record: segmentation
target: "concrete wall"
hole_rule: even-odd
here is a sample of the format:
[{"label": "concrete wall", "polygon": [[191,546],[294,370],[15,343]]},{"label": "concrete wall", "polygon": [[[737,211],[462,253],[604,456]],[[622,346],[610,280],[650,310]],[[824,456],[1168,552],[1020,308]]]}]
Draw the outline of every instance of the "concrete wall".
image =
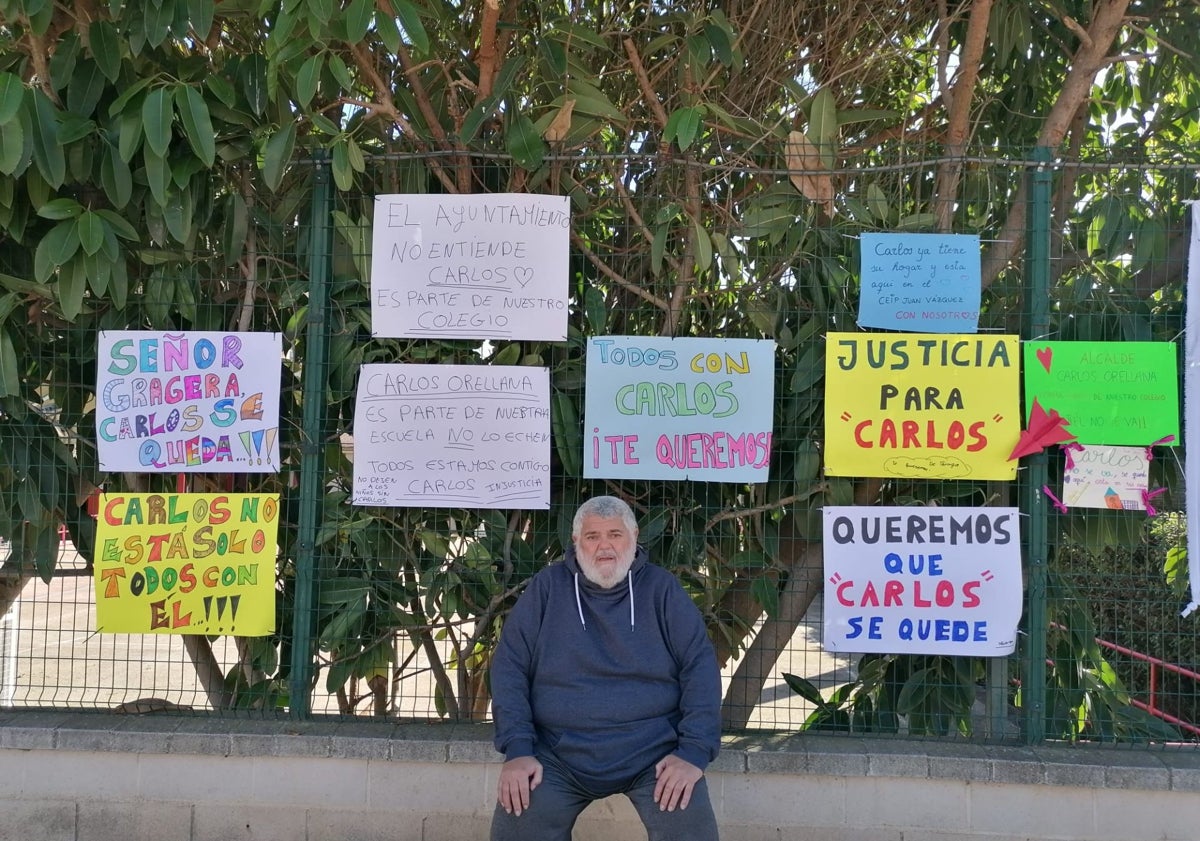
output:
[{"label": "concrete wall", "polygon": [[[0,841],[377,841],[455,841],[486,838],[498,768],[487,728],[471,726],[273,721],[10,711],[0,716]],[[1190,841],[1200,835],[1200,753],[1191,748],[1014,747],[830,737],[768,735],[730,740],[708,778],[724,841],[914,841],[1060,839],[1095,841]],[[579,841],[646,839],[634,812],[622,797],[596,803],[585,812],[575,835]]]}]

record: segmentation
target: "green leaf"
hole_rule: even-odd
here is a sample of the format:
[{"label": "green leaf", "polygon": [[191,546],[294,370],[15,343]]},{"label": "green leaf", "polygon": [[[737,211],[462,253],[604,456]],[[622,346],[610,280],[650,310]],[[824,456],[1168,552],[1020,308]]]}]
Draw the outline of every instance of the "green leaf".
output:
[{"label": "green leaf", "polygon": [[120,112],[117,119],[117,125],[118,129],[117,138],[118,151],[123,161],[130,163],[141,146],[144,135],[140,106],[132,106]]},{"label": "green leaf", "polygon": [[266,184],[274,193],[282,183],[283,177],[291,160],[296,138],[296,123],[288,123],[276,131],[268,141],[264,149],[262,168]]},{"label": "green leaf", "polygon": [[262,116],[268,102],[267,79],[267,69],[265,57],[259,54],[253,54],[242,62],[239,72],[240,80],[243,92],[252,111],[257,116]]},{"label": "green leaf", "polygon": [[521,347],[520,343],[511,343],[506,345],[499,351],[494,356],[491,360],[492,364],[499,365],[509,366],[517,364],[521,355]]},{"label": "green leaf", "polygon": [[18,362],[18,358],[11,339],[7,331],[0,328],[0,398],[20,395],[20,380]]},{"label": "green leaf", "polygon": [[710,22],[705,24],[704,31],[712,51],[723,65],[727,67],[733,63],[733,42],[728,31],[724,28]]},{"label": "green leaf", "polygon": [[354,81],[344,60],[337,53],[330,53],[327,60],[329,68],[334,77],[336,82],[345,90],[350,90],[354,88]]},{"label": "green leaf", "polygon": [[518,165],[528,170],[535,170],[540,166],[547,151],[547,147],[535,128],[533,122],[523,114],[517,114],[510,120],[506,136],[506,144],[508,151]]},{"label": "green leaf", "polygon": [[101,73],[96,72],[97,68],[95,62],[85,57],[77,62],[74,73],[66,91],[66,109],[79,117],[88,117],[92,115],[105,91],[106,85],[105,79]]},{"label": "green leaf", "polygon": [[37,215],[45,219],[57,221],[65,219],[77,218],[84,210],[83,206],[73,198],[54,198],[42,205],[37,211]]},{"label": "green leaf", "polygon": [[24,98],[26,89],[18,77],[8,72],[0,72],[0,125],[10,122],[16,117]]},{"label": "green leaf", "polygon": [[783,673],[783,677],[786,684],[797,694],[814,705],[820,707],[827,707],[828,704],[814,685],[806,679],[790,673]]},{"label": "green leaf", "polygon": [[352,188],[354,181],[354,172],[349,159],[348,138],[340,136],[333,146],[331,158],[331,169],[335,185],[339,190],[347,191]]},{"label": "green leaf", "polygon": [[155,153],[147,144],[143,149],[144,170],[148,186],[154,199],[161,208],[166,206],[169,187],[171,179],[171,173],[165,158]]},{"label": "green leaf", "polygon": [[63,267],[59,272],[58,293],[58,299],[64,317],[69,321],[73,322],[82,311],[87,282],[86,268],[82,257],[78,256]]},{"label": "green leaf", "polygon": [[190,190],[184,189],[164,208],[164,219],[168,231],[179,243],[186,244],[189,240],[192,230],[192,224],[193,202]]},{"label": "green leaf", "polygon": [[685,106],[674,111],[669,117],[664,132],[663,139],[668,143],[675,140],[681,151],[686,151],[695,139],[701,122],[702,110],[701,106]]},{"label": "green leaf", "polygon": [[209,74],[205,79],[205,85],[212,94],[222,103],[229,108],[235,108],[237,104],[237,94],[235,89],[228,79],[216,74]]},{"label": "green leaf", "polygon": [[212,28],[215,12],[215,5],[214,0],[186,0],[187,10],[187,16],[193,29],[202,40],[207,36]]},{"label": "green leaf", "polygon": [[798,444],[794,457],[793,480],[797,485],[797,491],[817,478],[821,461],[820,454],[812,440],[805,439]]},{"label": "green leaf", "polygon": [[552,396],[551,415],[552,439],[566,475],[575,477],[580,475],[582,471],[583,441],[578,412],[571,397],[555,389]]},{"label": "green leaf", "polygon": [[215,136],[208,107],[199,89],[182,83],[175,90],[175,106],[190,144],[198,159],[211,169],[215,160]]},{"label": "green leaf", "polygon": [[867,187],[866,196],[868,206],[872,214],[877,221],[885,224],[890,216],[890,210],[888,200],[882,189],[875,182],[871,182]]},{"label": "green leaf", "polygon": [[568,82],[568,97],[576,99],[575,112],[607,119],[619,123],[623,123],[627,120],[625,114],[614,106],[608,96],[598,88],[581,79],[571,78]]},{"label": "green leaf", "polygon": [[692,221],[695,244],[695,252],[696,268],[698,272],[703,272],[710,268],[712,263],[712,242],[707,232],[699,220]]},{"label": "green leaf", "polygon": [[34,263],[34,278],[41,283],[47,283],[58,268],[66,264],[78,250],[80,243],[77,220],[69,219],[60,222],[43,237],[35,250]]},{"label": "green leaf", "polygon": [[600,336],[606,334],[607,310],[604,293],[599,289],[589,284],[586,288],[584,294],[584,307],[589,327],[593,334]]},{"label": "green leaf", "polygon": [[837,138],[838,122],[837,109],[833,94],[828,87],[823,87],[817,93],[810,104],[808,128],[806,134],[813,144],[817,145],[823,155],[827,150],[831,152]]},{"label": "green leaf", "polygon": [[110,201],[118,208],[124,208],[128,203],[132,195],[132,174],[129,166],[122,158],[118,148],[110,143],[105,143],[99,153],[101,157],[101,183]]},{"label": "green leaf", "polygon": [[148,93],[142,105],[141,113],[143,129],[148,147],[159,157],[165,157],[169,148],[172,134],[171,127],[173,115],[172,102],[165,87],[158,87]]},{"label": "green leaf", "polygon": [[102,296],[106,294],[109,280],[111,275],[111,268],[112,262],[102,251],[94,255],[84,255],[83,262],[88,283],[95,295]]},{"label": "green leaf", "polygon": [[315,95],[323,66],[323,56],[319,53],[308,58],[301,67],[296,76],[296,96],[297,104],[303,108],[307,107]]},{"label": "green leaf", "polygon": [[779,612],[779,590],[775,581],[771,576],[764,575],[755,578],[751,583],[751,592],[757,602],[761,605],[768,616],[773,617]]},{"label": "green leaf", "polygon": [[420,15],[417,7],[407,0],[393,0],[393,6],[404,35],[418,53],[427,53],[430,47],[427,33],[420,19]]},{"label": "green leaf", "polygon": [[[65,148],[76,141],[92,135],[96,129],[95,121],[81,117],[70,111],[60,113],[59,122],[58,142]],[[73,163],[76,158],[72,158]]]},{"label": "green leaf", "polygon": [[234,265],[241,257],[244,250],[248,228],[248,208],[242,196],[236,193],[231,193],[225,197],[224,207],[222,237],[222,246],[226,265]]},{"label": "green leaf", "polygon": [[125,260],[121,255],[110,267],[110,274],[108,284],[108,289],[112,303],[118,311],[124,310],[127,301],[129,284],[127,268]]},{"label": "green leaf", "polygon": [[353,44],[359,43],[366,35],[370,23],[374,5],[374,0],[353,0],[344,11],[344,20],[346,28],[346,36],[348,41]]},{"label": "green leaf", "polygon": [[32,154],[32,143],[23,126],[23,120],[18,119],[7,123],[0,124],[0,173],[7,175],[16,175],[19,171],[23,171],[22,162],[27,166]]},{"label": "green leaf", "polygon": [[671,226],[669,223],[656,226],[651,246],[651,269],[654,275],[659,275],[661,272]]},{"label": "green leaf", "polygon": [[388,15],[377,13],[375,19],[375,25],[376,31],[386,50],[391,54],[397,53],[402,43],[399,30],[395,20]]},{"label": "green leaf", "polygon": [[100,215],[87,210],[78,218],[79,238],[80,244],[85,254],[94,255],[98,252],[103,244],[105,236],[105,227]]},{"label": "green leaf", "polygon": [[366,170],[366,159],[361,149],[353,137],[348,137],[346,144],[348,162],[353,170],[358,173],[364,173]]},{"label": "green leaf", "polygon": [[115,234],[115,235],[128,240],[135,240],[139,239],[139,234],[128,221],[118,214],[111,210],[107,209],[101,209],[96,212],[103,217]]},{"label": "green leaf", "polygon": [[157,47],[163,43],[170,33],[172,23],[174,19],[176,0],[160,0],[157,4],[151,0],[151,2],[145,3],[142,8],[144,27],[147,43],[153,47]]},{"label": "green leaf", "polygon": [[33,160],[43,178],[51,188],[58,188],[63,184],[66,174],[66,164],[64,152],[58,136],[58,122],[56,108],[39,88],[31,91],[33,106]]}]

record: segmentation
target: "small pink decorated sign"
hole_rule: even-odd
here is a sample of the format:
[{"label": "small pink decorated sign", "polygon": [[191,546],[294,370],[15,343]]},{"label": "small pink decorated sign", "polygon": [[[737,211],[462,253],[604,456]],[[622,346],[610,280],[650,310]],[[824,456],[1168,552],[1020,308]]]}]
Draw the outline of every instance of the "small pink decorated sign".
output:
[{"label": "small pink decorated sign", "polygon": [[1071,450],[1063,480],[1063,502],[1066,506],[1120,510],[1144,511],[1149,479],[1149,459],[1146,447],[1087,445],[1075,445]]}]

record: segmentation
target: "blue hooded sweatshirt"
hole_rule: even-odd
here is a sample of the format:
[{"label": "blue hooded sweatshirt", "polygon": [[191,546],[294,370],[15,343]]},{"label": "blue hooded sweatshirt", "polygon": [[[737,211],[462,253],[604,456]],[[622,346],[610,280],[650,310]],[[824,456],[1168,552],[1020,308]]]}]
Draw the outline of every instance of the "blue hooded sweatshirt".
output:
[{"label": "blue hooded sweatshirt", "polygon": [[579,782],[596,791],[614,792],[671,753],[703,770],[719,751],[721,686],[715,655],[700,613],[671,572],[649,563],[646,550],[639,545],[626,580],[606,590],[592,583],[580,571],[573,546],[568,549],[563,562],[552,564],[535,575],[507,618],[490,668],[496,747],[507,759],[549,754],[572,771]]}]

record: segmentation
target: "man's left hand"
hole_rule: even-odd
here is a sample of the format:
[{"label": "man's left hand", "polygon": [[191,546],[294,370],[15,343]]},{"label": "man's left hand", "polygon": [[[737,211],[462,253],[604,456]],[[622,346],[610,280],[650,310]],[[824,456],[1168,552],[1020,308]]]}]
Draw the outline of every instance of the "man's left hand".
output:
[{"label": "man's left hand", "polygon": [[695,784],[704,776],[701,769],[675,755],[668,755],[656,764],[656,784],[654,796],[655,801],[663,811],[674,811],[677,807],[682,810],[688,806]]}]

